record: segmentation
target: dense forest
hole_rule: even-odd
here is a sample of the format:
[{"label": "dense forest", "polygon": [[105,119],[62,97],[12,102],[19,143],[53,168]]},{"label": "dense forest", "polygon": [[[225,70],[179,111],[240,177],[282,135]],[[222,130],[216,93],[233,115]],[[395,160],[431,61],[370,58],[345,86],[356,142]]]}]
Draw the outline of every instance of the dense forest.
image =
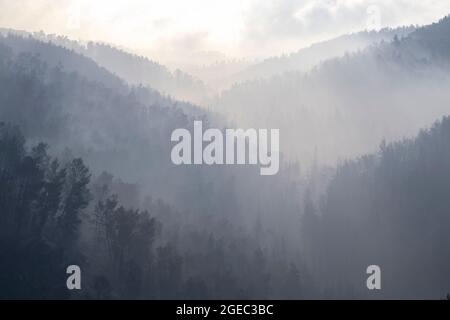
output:
[{"label": "dense forest", "polygon": [[[90,43],[86,46],[63,38],[3,31],[0,40],[0,299],[34,298],[87,299],[162,299],[443,298],[450,290],[449,207],[450,168],[449,67],[449,47],[450,17],[435,24],[423,27],[394,29],[371,34],[361,33],[363,48],[316,64],[313,69],[284,72],[235,84],[202,107],[194,103],[207,87],[188,77],[182,85],[173,87],[174,76],[161,65],[104,44]],[[260,176],[258,168],[247,166],[175,166],[170,160],[170,135],[175,128],[193,129],[193,120],[202,120],[206,127],[280,128],[282,153],[279,174],[268,177]],[[383,269],[383,291],[366,290],[366,266],[376,264]],[[82,269],[82,290],[66,290],[66,266],[76,264]],[[191,102],[175,100],[183,89],[192,94]],[[167,74],[166,90],[162,88],[160,74]]]},{"label": "dense forest", "polygon": [[407,137],[413,137],[419,129],[428,126],[442,116],[448,114],[449,61],[450,63],[448,36],[450,29],[450,18],[446,17],[438,23],[420,28],[405,35],[400,32],[393,37],[393,41],[387,41],[325,61],[308,72],[292,71],[277,74],[272,77],[252,80],[237,84],[211,101],[211,108],[244,127],[275,127],[281,129],[285,137],[281,142],[281,149],[287,157],[311,164],[316,157],[319,162],[332,165],[337,161],[375,151],[376,146],[384,139],[391,142]]},{"label": "dense forest", "polygon": [[243,82],[256,79],[265,79],[288,72],[299,71],[306,72],[315,66],[327,60],[340,57],[346,54],[357,52],[366,48],[377,45],[383,42],[391,42],[395,36],[399,37],[403,37],[414,31],[414,27],[385,28],[378,31],[373,30],[369,31],[363,31],[351,34],[348,34],[322,42],[316,43],[306,48],[301,49],[296,52],[280,56],[270,57],[258,63],[252,64],[233,74],[226,79],[226,83],[230,84]]},{"label": "dense forest", "polygon": [[[143,56],[132,54],[109,44],[91,41],[84,43],[71,40],[64,36],[48,35],[42,32],[36,32],[32,33],[10,29],[0,29],[0,34],[7,38],[8,45],[17,50],[42,54],[43,57],[58,57],[58,59],[46,61],[50,62],[59,61],[64,59],[66,68],[71,65],[78,72],[89,72],[91,77],[98,77],[102,75],[102,71],[98,67],[106,69],[132,85],[142,85],[150,87],[164,94],[172,96],[181,101],[190,101],[198,104],[207,98],[208,89],[204,83],[179,69],[172,72],[166,67]],[[79,54],[75,57],[71,56],[67,51]],[[54,51],[50,56],[49,51]],[[83,63],[78,62],[83,59]]]},{"label": "dense forest", "polygon": [[[269,210],[260,210],[261,203],[246,203],[249,192],[255,198],[252,188],[260,183],[254,179],[261,179],[253,168],[242,168],[235,172],[228,168],[180,168],[171,164],[169,139],[171,131],[178,127],[189,127],[189,119],[208,116],[193,106],[173,101],[143,87],[129,87],[122,83],[113,88],[71,70],[66,71],[64,64],[48,65],[43,55],[64,49],[45,44],[39,55],[13,50],[4,43],[1,49],[1,116],[5,123],[5,142],[9,136],[17,136],[19,155],[16,161],[31,161],[34,144],[44,141],[48,143],[51,156],[42,155],[60,177],[61,185],[65,185],[66,166],[59,168],[57,156],[63,164],[76,156],[83,169],[83,186],[76,186],[84,194],[74,196],[82,205],[71,213],[74,219],[71,228],[77,235],[77,248],[70,251],[85,253],[70,261],[85,266],[94,281],[97,274],[101,275],[100,284],[111,288],[111,297],[145,297],[149,298],[204,297],[268,296],[269,292],[259,290],[259,278],[247,278],[249,274],[259,277],[267,276],[262,270],[260,275],[253,273],[254,264],[264,263],[264,250],[275,250],[261,246],[257,237],[244,231],[252,228],[257,219],[272,218]],[[102,250],[93,246],[103,242],[97,239],[118,231],[123,246],[129,248],[129,252],[112,253],[112,239],[105,239]],[[126,288],[128,272],[136,273],[129,277],[149,276],[149,279],[133,278],[139,284],[150,283],[138,292]],[[43,188],[49,167],[36,161],[35,166],[41,169],[39,182],[34,193],[47,193]],[[287,268],[279,277],[284,278],[291,276],[295,266],[279,260],[266,268]],[[54,199],[53,210],[49,215],[58,220],[66,205]],[[249,260],[248,273],[241,273],[241,261],[235,259],[235,254]],[[41,241],[53,248],[46,234],[32,230]],[[69,261],[64,256],[54,262],[58,268]],[[248,211],[246,215],[239,211],[240,203],[245,203]],[[134,239],[134,235],[141,227],[144,239]],[[260,189],[269,197],[271,184]],[[24,206],[42,202],[32,197]],[[103,221],[117,215],[120,222]],[[293,195],[290,206],[294,209],[297,201]],[[85,60],[72,52],[73,59]],[[68,248],[58,248],[58,252],[65,252]],[[63,201],[65,195],[54,195]],[[115,230],[123,225],[128,230]],[[105,72],[108,79],[117,79]],[[45,279],[39,272],[35,277]],[[279,197],[274,195],[267,203]],[[286,168],[285,177],[291,176]],[[32,293],[26,295],[18,289],[26,297],[32,297]],[[26,210],[31,217],[34,212]],[[284,294],[280,287],[278,295]],[[284,185],[281,179],[277,185]],[[283,286],[291,282],[285,280]]]},{"label": "dense forest", "polygon": [[450,239],[448,231],[450,224],[448,190],[450,186],[450,117],[445,117],[427,130],[422,130],[416,138],[390,144],[382,143],[377,153],[364,156],[356,160],[347,161],[338,167],[325,195],[317,207],[312,204],[305,203],[303,230],[304,243],[309,247],[309,251],[314,258],[310,262],[321,275],[321,279],[333,285],[336,294],[350,298],[355,294],[354,290],[363,283],[359,277],[358,270],[377,261],[386,271],[384,275],[386,284],[383,289],[385,297],[422,298],[443,298],[448,290],[450,279],[448,269],[450,261],[450,252],[447,244]]}]

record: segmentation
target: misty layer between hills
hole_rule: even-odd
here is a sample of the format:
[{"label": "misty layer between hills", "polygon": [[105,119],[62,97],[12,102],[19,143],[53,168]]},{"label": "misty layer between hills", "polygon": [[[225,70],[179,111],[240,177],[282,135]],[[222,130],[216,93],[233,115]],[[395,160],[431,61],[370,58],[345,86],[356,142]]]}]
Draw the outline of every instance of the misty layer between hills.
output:
[{"label": "misty layer between hills", "polygon": [[[54,276],[66,263],[79,263],[86,278],[84,292],[72,294],[72,298],[375,298],[443,298],[450,290],[450,256],[449,241],[450,133],[449,106],[450,18],[445,18],[435,24],[415,29],[407,28],[366,35],[362,46],[345,39],[350,52],[342,56],[342,47],[335,54],[299,67],[293,55],[286,64],[266,61],[267,71],[259,64],[233,74],[230,79],[205,85],[184,73],[172,73],[163,66],[106,45],[91,43],[86,46],[61,38],[2,32],[0,43],[0,281],[1,298],[69,298],[60,278]],[[246,166],[174,166],[170,160],[170,134],[177,128],[193,129],[194,120],[202,120],[205,127],[280,128],[281,160],[279,174],[269,177],[260,176],[257,168]],[[366,266],[377,263],[383,271],[383,291],[370,293],[365,286]],[[208,86],[217,86],[218,96],[209,92]],[[203,107],[166,96],[202,103]],[[17,276],[16,269],[28,277]]]}]

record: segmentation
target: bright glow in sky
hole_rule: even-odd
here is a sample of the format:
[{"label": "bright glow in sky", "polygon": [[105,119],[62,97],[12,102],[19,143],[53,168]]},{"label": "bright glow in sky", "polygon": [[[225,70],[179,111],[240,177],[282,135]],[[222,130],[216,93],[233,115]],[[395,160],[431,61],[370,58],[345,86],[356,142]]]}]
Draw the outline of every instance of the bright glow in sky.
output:
[{"label": "bright glow in sky", "polygon": [[4,27],[65,35],[72,39],[91,40],[99,40],[130,48],[138,52],[146,53],[156,60],[166,61],[188,59],[219,59],[225,57],[262,57],[275,54],[288,53],[299,49],[314,42],[330,38],[341,34],[366,29],[373,12],[367,9],[375,6],[379,13],[380,27],[430,23],[450,13],[450,0],[276,0],[121,0],[0,0],[0,27]]}]

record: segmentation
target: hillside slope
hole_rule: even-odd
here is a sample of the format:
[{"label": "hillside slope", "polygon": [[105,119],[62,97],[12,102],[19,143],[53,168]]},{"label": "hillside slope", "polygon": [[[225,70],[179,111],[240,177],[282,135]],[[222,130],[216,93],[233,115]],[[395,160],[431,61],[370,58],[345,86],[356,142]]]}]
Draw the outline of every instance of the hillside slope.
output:
[{"label": "hillside slope", "polygon": [[[61,59],[63,56],[61,51],[65,49],[72,51],[80,55],[79,60],[83,57],[88,58],[94,62],[100,67],[105,69],[124,80],[131,85],[141,85],[150,87],[160,92],[164,95],[169,95],[176,99],[197,103],[203,102],[209,91],[202,82],[179,70],[172,72],[166,67],[145,57],[136,55],[115,47],[111,45],[93,42],[82,43],[71,40],[66,37],[41,33],[30,33],[23,31],[8,29],[0,29],[0,33],[8,41],[8,45],[18,50],[27,51],[34,51],[39,50],[36,40],[39,42],[41,47],[47,47],[51,45],[58,48],[54,54]],[[97,69],[93,74],[100,74]],[[83,65],[79,63],[75,66],[79,67]],[[42,53],[43,48],[39,51]]]},{"label": "hillside slope", "polygon": [[373,151],[375,147],[382,139],[393,140],[416,134],[419,129],[426,126],[450,111],[447,101],[450,97],[448,90],[450,74],[449,70],[450,60],[448,38],[450,31],[450,18],[445,18],[438,23],[420,28],[404,38],[395,38],[393,42],[386,42],[343,57],[325,61],[308,73],[298,72],[289,72],[263,80],[254,80],[235,85],[211,103],[220,112],[232,119],[238,124],[245,127],[259,127],[280,128],[284,143],[282,149],[286,154],[310,164],[317,155],[321,162],[332,163],[339,159],[350,157]]}]

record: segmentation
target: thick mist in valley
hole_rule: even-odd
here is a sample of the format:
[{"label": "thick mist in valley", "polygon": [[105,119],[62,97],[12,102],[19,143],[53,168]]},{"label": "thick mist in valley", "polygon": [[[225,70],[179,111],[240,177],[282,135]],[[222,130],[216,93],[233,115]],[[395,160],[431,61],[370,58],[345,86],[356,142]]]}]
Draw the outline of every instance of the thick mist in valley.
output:
[{"label": "thick mist in valley", "polygon": [[[321,18],[328,7],[308,3],[296,13],[297,20],[289,20],[296,5],[276,0],[269,8],[251,4],[233,23],[233,45],[204,40],[199,48],[179,50],[180,59],[172,65],[155,53],[159,38],[150,46],[143,40],[142,50],[130,49],[139,34],[132,34],[128,43],[120,32],[115,39],[100,26],[90,39],[84,26],[78,28],[79,39],[58,24],[48,24],[48,30],[38,31],[41,21],[32,22],[29,17],[47,8],[48,19],[58,12],[58,6],[39,6],[20,19],[14,16],[15,7],[0,0],[0,7],[11,15],[0,20],[0,299],[330,299],[444,299],[450,292],[450,124],[450,18],[443,5],[425,14],[429,21],[418,19],[421,13],[405,5],[404,12],[411,20],[395,18],[397,1],[388,15],[382,3],[378,8],[386,23],[369,29],[360,15],[374,14],[363,0],[351,5],[335,4],[334,28],[320,29],[311,17]],[[200,121],[207,128],[280,129],[280,167],[276,175],[262,176],[258,165],[175,165],[171,159],[173,131],[182,127],[194,132],[194,121]],[[65,268],[73,263],[83,269],[83,290],[67,291]],[[366,268],[378,264],[382,273],[382,290],[368,290]],[[162,30],[172,44],[180,26]],[[226,26],[214,27],[210,33],[227,39]],[[286,50],[282,55],[270,48],[270,42]],[[210,46],[212,59],[198,59]],[[234,6],[223,15],[234,16]],[[226,54],[212,54],[222,48]]]}]

